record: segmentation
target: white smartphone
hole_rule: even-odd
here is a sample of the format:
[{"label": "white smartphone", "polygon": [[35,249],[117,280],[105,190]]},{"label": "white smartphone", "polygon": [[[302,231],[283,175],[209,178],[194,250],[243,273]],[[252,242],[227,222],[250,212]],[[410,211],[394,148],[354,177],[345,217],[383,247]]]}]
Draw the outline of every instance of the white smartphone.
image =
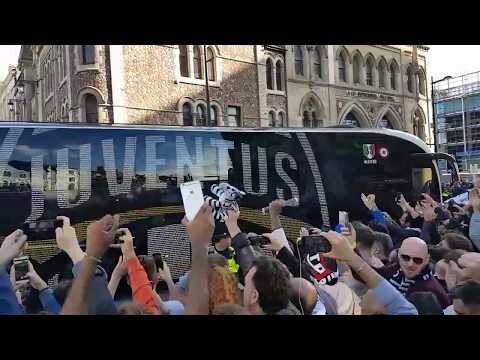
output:
[{"label": "white smartphone", "polygon": [[350,223],[349,219],[349,215],[348,212],[344,211],[339,211],[339,224],[340,224],[344,226],[349,227],[349,223]]},{"label": "white smartphone", "polygon": [[193,181],[180,184],[180,188],[184,206],[186,216],[189,221],[193,220],[200,208],[203,204],[204,200],[202,188],[200,181]]},{"label": "white smartphone", "polygon": [[361,198],[365,204],[366,201],[367,203],[367,199],[368,200],[366,195],[363,193],[361,194]]}]

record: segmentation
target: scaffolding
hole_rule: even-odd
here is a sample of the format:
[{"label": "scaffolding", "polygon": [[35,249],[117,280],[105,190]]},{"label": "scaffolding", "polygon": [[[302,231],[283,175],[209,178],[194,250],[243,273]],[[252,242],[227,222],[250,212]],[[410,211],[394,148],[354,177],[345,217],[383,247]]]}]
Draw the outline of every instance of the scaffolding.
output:
[{"label": "scaffolding", "polygon": [[471,168],[480,165],[480,71],[471,73],[441,81],[435,84],[433,90],[433,100],[435,104],[435,117],[437,125],[437,132],[436,136],[438,143],[438,150],[442,152],[446,152],[455,156],[459,164],[460,170],[471,170]]}]

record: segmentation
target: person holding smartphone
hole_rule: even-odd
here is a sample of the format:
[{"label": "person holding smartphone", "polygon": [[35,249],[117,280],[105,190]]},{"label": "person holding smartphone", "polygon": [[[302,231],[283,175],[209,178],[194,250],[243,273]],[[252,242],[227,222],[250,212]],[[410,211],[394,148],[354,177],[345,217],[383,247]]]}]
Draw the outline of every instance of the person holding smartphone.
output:
[{"label": "person holding smartphone", "polygon": [[367,315],[376,314],[399,315],[418,315],[418,312],[413,304],[406,300],[404,296],[370,266],[350,247],[346,238],[342,235],[332,231],[320,233],[331,243],[332,250],[324,255],[326,256],[347,263],[349,267],[357,273],[366,284],[369,290],[360,303],[362,314]]},{"label": "person holding smartphone", "polygon": [[9,276],[7,273],[6,268],[12,261],[16,257],[22,253],[26,243],[27,237],[22,230],[18,229],[6,237],[2,243],[0,249],[0,315],[4,314],[13,315],[20,314],[22,311],[21,307],[18,302]]}]

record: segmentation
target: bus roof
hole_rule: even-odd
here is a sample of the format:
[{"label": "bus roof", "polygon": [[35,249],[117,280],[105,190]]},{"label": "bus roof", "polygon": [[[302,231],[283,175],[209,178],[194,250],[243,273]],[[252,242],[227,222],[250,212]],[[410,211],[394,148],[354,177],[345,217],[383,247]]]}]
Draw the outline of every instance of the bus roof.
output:
[{"label": "bus roof", "polygon": [[86,129],[109,129],[113,128],[120,129],[156,129],[167,130],[210,131],[237,132],[255,132],[292,133],[301,132],[306,133],[310,132],[331,133],[365,133],[386,135],[400,138],[415,144],[427,153],[432,152],[425,142],[416,136],[403,131],[389,129],[369,128],[345,128],[335,127],[313,128],[301,128],[297,127],[291,128],[271,128],[223,127],[188,127],[177,125],[132,124],[100,124],[75,123],[55,122],[0,122],[0,127],[33,127],[56,128],[65,128],[78,127]]}]

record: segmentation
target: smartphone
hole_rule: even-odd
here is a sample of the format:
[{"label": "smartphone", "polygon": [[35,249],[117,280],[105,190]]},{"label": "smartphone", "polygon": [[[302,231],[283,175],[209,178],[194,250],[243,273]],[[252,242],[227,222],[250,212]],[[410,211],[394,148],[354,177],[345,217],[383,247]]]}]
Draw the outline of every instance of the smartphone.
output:
[{"label": "smartphone", "polygon": [[397,193],[396,194],[395,199],[395,203],[396,203],[400,202],[402,195],[403,194],[399,192]]},{"label": "smartphone", "polygon": [[350,223],[349,218],[349,213],[345,211],[339,211],[339,224],[344,226],[348,228],[349,228]]},{"label": "smartphone", "polygon": [[161,253],[153,253],[152,255],[154,259],[157,269],[159,269],[163,270],[163,259]]},{"label": "smartphone", "polygon": [[260,235],[249,236],[248,238],[250,242],[253,246],[259,245],[260,246],[266,245],[271,243],[269,239],[267,237]]},{"label": "smartphone", "polygon": [[182,183],[180,186],[181,193],[186,216],[189,221],[193,220],[202,205],[203,205],[204,201],[203,193],[200,181],[194,181],[190,182]]},{"label": "smartphone", "polygon": [[301,257],[304,259],[308,257],[316,254],[327,253],[331,251],[332,247],[329,241],[325,237],[320,235],[314,236],[305,236],[301,237],[299,242],[297,243]]},{"label": "smartphone", "polygon": [[29,260],[28,256],[22,256],[20,257],[14,258],[13,262],[15,271],[15,280],[16,282],[27,279],[26,278],[26,274],[28,273],[29,269],[28,265],[29,261]]},{"label": "smartphone", "polygon": [[362,199],[364,203],[367,202],[368,198],[367,197],[363,192],[361,195],[361,199]]},{"label": "smartphone", "polygon": [[51,220],[41,220],[33,222],[24,223],[22,229],[24,233],[30,241],[37,240],[43,240],[54,239],[56,238],[55,231],[56,227],[63,227],[63,220],[49,219]]},{"label": "smartphone", "polygon": [[118,230],[115,235],[114,241],[113,244],[122,244],[124,241],[119,238],[125,235],[125,232],[122,230]]}]

